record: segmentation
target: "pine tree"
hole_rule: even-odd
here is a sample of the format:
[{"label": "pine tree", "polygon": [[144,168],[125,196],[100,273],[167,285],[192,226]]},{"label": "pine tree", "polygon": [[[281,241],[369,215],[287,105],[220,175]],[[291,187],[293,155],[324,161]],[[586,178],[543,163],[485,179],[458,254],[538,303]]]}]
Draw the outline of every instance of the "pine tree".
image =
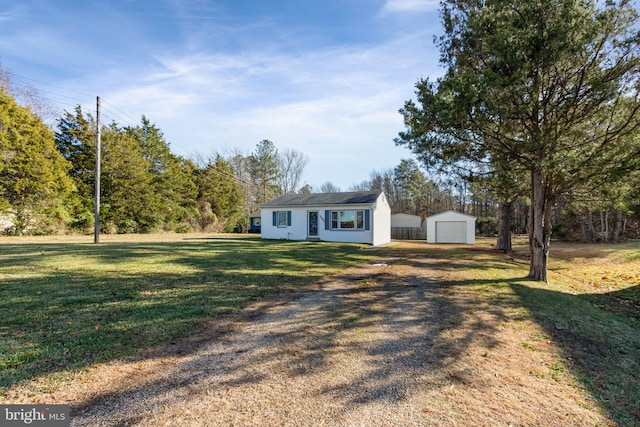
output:
[{"label": "pine tree", "polygon": [[417,103],[409,100],[401,111],[408,131],[400,133],[397,143],[408,145],[426,164],[457,168],[481,169],[492,163],[507,171],[510,165],[528,172],[530,205],[530,279],[546,281],[551,231],[551,214],[557,198],[579,183],[632,167],[630,161],[640,155],[640,144],[623,137],[640,126],[640,84],[640,48],[637,27],[638,16],[630,2],[623,0],[605,2],[550,0],[494,0],[483,2],[468,0],[443,0],[442,13],[445,35],[439,39],[442,63],[448,67],[445,75],[436,81],[422,80],[417,83]]},{"label": "pine tree", "polygon": [[73,113],[65,111],[63,115],[59,120],[55,134],[55,140],[57,148],[64,158],[72,164],[69,173],[78,191],[75,198],[69,206],[72,216],[70,223],[71,227],[83,231],[87,231],[93,227],[94,213],[95,171],[96,129],[96,122],[90,114],[84,114],[80,106],[76,106]]},{"label": "pine tree", "polygon": [[141,125],[134,127],[127,127],[126,132],[139,144],[142,155],[148,165],[148,172],[152,175],[151,184],[155,195],[153,209],[161,213],[163,229],[174,230],[179,224],[183,225],[193,220],[197,215],[197,188],[194,181],[193,168],[187,161],[171,153],[169,143],[165,140],[163,132],[142,115]]},{"label": "pine tree", "polygon": [[221,156],[217,156],[214,162],[209,163],[199,174],[198,184],[199,190],[199,199],[203,217],[202,227],[205,229],[210,228],[217,231],[233,232],[244,212],[244,194],[241,186],[236,179],[230,165]]},{"label": "pine tree", "polygon": [[258,190],[256,197],[256,204],[259,205],[278,195],[279,194],[277,183],[279,170],[278,157],[278,153],[273,142],[265,139],[258,143],[255,150],[249,158],[249,169],[254,183]]}]

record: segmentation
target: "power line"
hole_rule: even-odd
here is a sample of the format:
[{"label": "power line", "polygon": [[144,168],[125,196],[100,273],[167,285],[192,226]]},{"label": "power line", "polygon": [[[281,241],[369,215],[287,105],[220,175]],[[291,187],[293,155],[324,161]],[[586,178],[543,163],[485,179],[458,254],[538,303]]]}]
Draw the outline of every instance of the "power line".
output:
[{"label": "power line", "polygon": [[7,71],[7,74],[12,77],[16,77],[20,79],[31,81],[51,87],[65,91],[69,92],[76,93],[85,97],[91,98],[95,95],[92,95],[79,91],[62,87],[45,82],[27,77],[17,74],[11,71]]},{"label": "power line", "polygon": [[[84,92],[59,86],[36,79],[31,78],[9,71],[4,71],[11,79],[9,82],[10,86],[20,88],[27,93],[34,89],[38,92],[34,94],[41,100],[46,101],[58,106],[67,107],[72,110],[79,106],[85,106],[90,110],[96,97]],[[100,97],[100,114],[102,118],[105,118],[119,125],[125,125],[134,128],[139,126],[139,120],[134,118],[130,115],[106,100],[102,97]],[[219,176],[228,179],[233,179],[259,193],[265,190],[258,185],[242,177],[238,174],[219,169],[215,164],[210,162],[206,167]],[[58,90],[42,89],[26,82],[32,82]],[[268,195],[276,195],[273,190],[267,189]],[[189,158],[189,154],[182,157]]]},{"label": "power line", "polygon": [[[16,88],[20,88],[25,92],[35,89],[38,92],[37,97],[52,104],[73,109],[77,106],[93,106],[94,96],[77,90],[66,88],[23,76],[12,72],[6,72],[12,79],[9,85]],[[119,122],[133,127],[138,121],[117,107],[102,98],[101,99],[101,109],[104,116],[116,122]],[[38,83],[59,90],[55,91],[34,86],[29,83],[24,82],[24,80]],[[105,110],[110,113],[104,115]],[[64,92],[70,93],[71,95],[65,94]],[[105,107],[105,104],[110,107]],[[81,97],[76,96],[81,95]]]},{"label": "power line", "polygon": [[254,191],[259,192],[263,189],[258,186],[258,185],[239,176],[233,173],[224,170],[220,170],[215,164],[211,163],[206,166],[206,170],[210,170],[219,176],[228,179],[235,179],[240,183],[251,187]]},{"label": "power line", "polygon": [[122,114],[123,116],[127,117],[133,121],[134,123],[139,121],[137,120],[139,119],[135,119],[115,106],[112,104],[108,102],[103,100],[103,103],[108,105],[118,112]]},{"label": "power line", "polygon": [[100,227],[100,196],[101,160],[101,147],[100,104],[100,99],[99,95],[96,99],[96,146],[95,177],[95,188],[94,195],[95,199],[94,206],[94,243],[99,243]]}]

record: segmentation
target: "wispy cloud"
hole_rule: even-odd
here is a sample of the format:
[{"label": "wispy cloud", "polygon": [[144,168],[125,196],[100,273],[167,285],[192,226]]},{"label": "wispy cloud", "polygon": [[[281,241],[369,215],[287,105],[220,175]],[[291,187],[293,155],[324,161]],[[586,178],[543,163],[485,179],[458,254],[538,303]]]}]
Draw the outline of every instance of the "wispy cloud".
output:
[{"label": "wispy cloud", "polygon": [[383,13],[393,13],[416,12],[421,12],[434,10],[438,8],[439,4],[439,0],[387,0],[382,9]]},{"label": "wispy cloud", "polygon": [[[3,26],[0,39],[0,50],[27,64],[41,64],[41,80],[84,93],[96,94],[125,114],[106,109],[104,114],[124,125],[132,124],[144,114],[161,128],[176,154],[210,153],[227,147],[250,153],[261,139],[271,139],[278,148],[293,148],[304,152],[310,159],[305,179],[314,186],[329,180],[343,188],[366,179],[371,171],[392,167],[411,153],[394,146],[393,139],[403,126],[398,110],[412,96],[417,79],[441,73],[431,38],[439,29],[431,11],[438,4],[434,1],[388,0],[382,13],[364,8],[369,13],[357,13],[353,10],[330,10],[330,6],[316,5],[317,16],[309,16],[303,6],[267,7],[259,0],[250,9],[235,2],[202,3],[167,0],[149,12],[137,2],[124,2],[126,7],[100,3],[100,23],[92,20],[97,5],[90,3],[82,11],[67,15],[53,5],[32,1],[28,16],[38,18]],[[95,97],[88,96],[87,111],[95,109]],[[408,11],[425,11],[417,22]],[[47,77],[54,71],[63,75],[54,81]],[[92,30],[94,25],[103,28],[99,34]]]},{"label": "wispy cloud", "polygon": [[[205,153],[232,146],[249,153],[261,139],[268,138],[281,148],[293,148],[304,152],[311,158],[306,178],[316,186],[329,179],[343,188],[367,178],[371,170],[385,168],[410,155],[406,150],[394,147],[393,139],[402,128],[402,119],[398,112],[404,101],[412,97],[414,84],[420,76],[437,74],[430,34],[426,32],[400,37],[376,46],[340,46],[314,50],[299,55],[281,52],[198,53],[194,54],[161,56],[135,81],[130,81],[126,87],[113,86],[107,96],[110,102],[129,111],[141,111],[158,124],[179,154]],[[325,177],[328,163],[338,172]],[[368,161],[359,161],[365,155]]]},{"label": "wispy cloud", "polygon": [[13,15],[11,13],[7,12],[0,12],[0,22],[4,22],[9,21],[13,19]]},{"label": "wispy cloud", "polygon": [[18,3],[10,6],[6,5],[0,5],[0,22],[5,22],[12,21],[18,18],[22,15],[24,11],[24,7]]}]

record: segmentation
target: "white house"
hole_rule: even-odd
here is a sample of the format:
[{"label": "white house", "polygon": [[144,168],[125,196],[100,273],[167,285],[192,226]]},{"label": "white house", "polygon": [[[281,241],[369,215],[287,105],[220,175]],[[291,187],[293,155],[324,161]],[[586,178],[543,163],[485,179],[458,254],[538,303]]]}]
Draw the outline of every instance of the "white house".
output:
[{"label": "white house", "polygon": [[397,213],[391,215],[391,227],[404,227],[421,228],[421,218],[417,215],[413,215],[405,213]]},{"label": "white house", "polygon": [[269,239],[307,240],[364,243],[375,246],[390,243],[390,206],[383,192],[376,191],[372,192],[356,192],[301,194],[286,194],[261,205],[261,230],[262,238]]},{"label": "white house", "polygon": [[475,225],[476,217],[469,215],[453,211],[446,211],[426,218],[427,228],[427,243],[458,243],[475,244]]}]

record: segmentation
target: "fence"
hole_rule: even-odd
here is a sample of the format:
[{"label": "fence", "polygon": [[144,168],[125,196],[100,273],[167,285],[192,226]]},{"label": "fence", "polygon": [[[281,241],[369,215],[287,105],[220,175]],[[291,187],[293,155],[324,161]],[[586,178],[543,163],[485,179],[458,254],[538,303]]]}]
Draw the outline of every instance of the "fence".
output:
[{"label": "fence", "polygon": [[426,230],[421,227],[391,227],[391,238],[397,240],[426,240]]}]

